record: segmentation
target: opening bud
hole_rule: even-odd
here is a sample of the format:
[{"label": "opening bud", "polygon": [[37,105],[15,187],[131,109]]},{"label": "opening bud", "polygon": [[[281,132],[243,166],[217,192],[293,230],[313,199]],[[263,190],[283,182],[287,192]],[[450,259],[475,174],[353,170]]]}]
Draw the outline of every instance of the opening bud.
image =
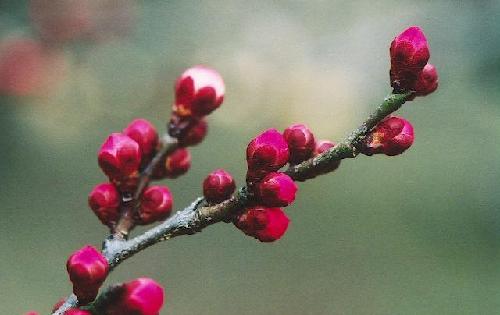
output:
[{"label": "opening bud", "polygon": [[114,184],[110,183],[102,183],[95,186],[88,196],[88,202],[89,206],[93,211],[102,223],[110,227],[115,224],[119,217],[120,195]]},{"label": "opening bud", "polygon": [[288,145],[290,156],[289,160],[293,164],[297,164],[301,162],[310,158],[315,145],[315,140],[313,134],[307,126],[303,124],[293,124],[284,131],[283,135]]},{"label": "opening bud", "polygon": [[223,101],[225,90],[225,86],[221,76],[218,72],[210,68],[200,65],[187,69],[177,80],[175,86],[175,102],[173,108],[173,112],[180,117],[185,117],[189,116],[200,117],[207,115],[220,106]]},{"label": "opening bud", "polygon": [[208,175],[203,182],[203,194],[206,200],[210,203],[218,203],[230,198],[234,192],[236,188],[235,182],[231,174],[226,171],[222,169],[217,169]]},{"label": "opening bud", "polygon": [[382,154],[392,156],[401,154],[411,146],[414,140],[414,134],[413,127],[410,122],[401,117],[393,116],[385,119],[378,124],[374,129],[365,139],[362,144],[361,150],[365,155]]},{"label": "opening bud", "polygon": [[109,271],[108,263],[104,256],[100,252],[90,245],[88,245],[75,252],[68,258],[66,266],[70,279],[73,284],[73,292],[77,297],[80,305],[85,305],[94,300],[100,287],[106,278]]},{"label": "opening bud", "polygon": [[235,226],[246,234],[255,238],[262,242],[272,242],[281,238],[285,233],[288,227],[290,221],[281,208],[270,208],[259,206],[247,208],[246,211],[237,217],[234,222]]},{"label": "opening bud", "polygon": [[283,173],[277,172],[272,172],[265,176],[263,180],[258,184],[257,193],[260,199],[261,204],[268,207],[285,207],[292,203],[295,199],[295,195],[297,190],[297,186],[293,180],[287,175]]},{"label": "opening bud", "polygon": [[140,200],[141,204],[138,214],[140,224],[149,224],[158,221],[166,219],[170,214],[172,209],[173,203],[173,198],[171,193],[166,186],[149,186],[143,193]]},{"label": "opening bud", "polygon": [[150,160],[153,153],[158,143],[158,134],[154,126],[148,121],[144,119],[135,119],[123,130],[123,134],[129,137],[138,143],[141,154],[142,160],[142,165],[146,164]]}]

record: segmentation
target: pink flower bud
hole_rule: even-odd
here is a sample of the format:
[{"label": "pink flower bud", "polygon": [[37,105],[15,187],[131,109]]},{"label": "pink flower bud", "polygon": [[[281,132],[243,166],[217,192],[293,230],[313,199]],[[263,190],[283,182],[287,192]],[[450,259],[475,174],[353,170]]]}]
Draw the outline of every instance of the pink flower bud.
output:
[{"label": "pink flower bud", "polygon": [[187,132],[180,137],[179,140],[180,145],[185,147],[189,146],[193,146],[202,142],[206,135],[208,131],[208,125],[205,119],[200,119],[195,122],[187,131]]},{"label": "pink flower bud", "polygon": [[28,312],[23,315],[40,315],[38,312],[34,311],[28,311]]},{"label": "pink flower bud", "polygon": [[92,315],[92,313],[90,311],[84,310],[73,308],[72,308],[68,310],[63,314],[66,315]]},{"label": "pink flower bud", "polygon": [[234,180],[230,173],[222,169],[217,169],[208,175],[205,179],[203,183],[203,194],[206,200],[210,203],[218,203],[230,198],[234,192],[236,188]]},{"label": "pink flower bud", "polygon": [[438,75],[435,66],[431,64],[427,64],[420,73],[415,84],[414,89],[416,92],[416,96],[424,96],[429,94],[433,92],[437,89],[438,85]]},{"label": "pink flower bud", "polygon": [[411,90],[419,74],[427,63],[430,56],[427,40],[420,27],[414,26],[410,27],[400,34],[392,41],[390,49],[391,65],[390,78],[391,76],[391,86],[397,91],[407,91]]},{"label": "pink flower bud", "polygon": [[98,154],[98,161],[99,165],[103,171],[111,180],[122,181],[133,175],[136,175],[138,171],[141,159],[140,149],[138,143],[129,137],[120,133],[112,133],[106,140],[101,147]]},{"label": "pink flower bud", "polygon": [[257,181],[264,176],[267,172],[277,171],[287,163],[289,158],[289,154],[288,145],[283,136],[275,129],[268,129],[252,140],[249,144],[246,151],[248,168],[247,180],[253,181],[253,180]]},{"label": "pink flower bud", "polygon": [[163,163],[160,163],[159,167],[155,171],[154,178],[162,178],[166,177],[171,178],[176,178],[186,173],[189,169],[191,165],[191,155],[188,149],[184,148],[178,148],[168,156],[166,158]]},{"label": "pink flower bud", "polygon": [[[324,152],[335,146],[335,143],[328,140],[318,140],[316,144],[313,152],[313,156],[316,156],[323,153]],[[320,171],[317,175],[322,174],[334,171],[336,169],[339,167],[341,161],[339,160],[332,163],[330,164]]]},{"label": "pink flower bud", "polygon": [[191,116],[200,117],[207,115],[220,106],[223,100],[225,91],[225,85],[219,73],[212,69],[202,66],[195,66],[186,70],[177,80],[175,87],[175,102],[173,108],[174,113],[181,117]]},{"label": "pink flower bud", "polygon": [[287,229],[290,221],[281,208],[268,208],[260,206],[249,208],[235,219],[234,224],[247,235],[254,237],[262,242],[272,242],[278,240],[283,236]]},{"label": "pink flower bud", "polygon": [[119,217],[120,195],[115,186],[111,183],[102,183],[95,186],[91,192],[88,197],[88,203],[90,207],[102,223],[110,227],[115,224]]},{"label": "pink flower bud", "polygon": [[88,245],[73,253],[67,260],[67,269],[70,279],[73,284],[73,292],[78,298],[80,305],[85,305],[94,300],[100,287],[106,278],[109,271],[108,263],[105,257],[93,247]]},{"label": "pink flower bud", "polygon": [[173,203],[173,198],[171,193],[167,187],[163,186],[149,186],[143,193],[141,197],[141,203],[140,208],[138,213],[140,224],[149,224],[158,221],[166,219],[170,214],[172,209]]},{"label": "pink flower bud", "polygon": [[413,128],[409,121],[397,116],[393,116],[385,119],[378,124],[375,128],[365,139],[361,149],[364,154],[369,155],[380,153],[390,156],[397,155],[402,153],[411,146],[414,140],[414,135]]},{"label": "pink flower bud", "polygon": [[296,164],[301,162],[310,158],[315,145],[315,140],[313,134],[307,126],[303,124],[294,124],[285,129],[283,136],[288,144],[290,155],[290,163]]},{"label": "pink flower bud", "polygon": [[154,126],[148,121],[144,119],[135,119],[123,130],[123,134],[129,137],[138,143],[140,149],[142,160],[143,165],[149,161],[158,143],[158,134]]},{"label": "pink flower bud", "polygon": [[158,315],[164,303],[164,290],[158,283],[151,279],[147,278],[139,278],[124,284],[110,302],[106,306],[105,315]]},{"label": "pink flower bud", "polygon": [[295,195],[297,190],[297,186],[292,179],[287,175],[283,173],[277,172],[267,174],[262,181],[258,185],[258,191],[257,193],[260,199],[261,204],[268,207],[283,207],[287,206],[292,203],[295,199]]}]

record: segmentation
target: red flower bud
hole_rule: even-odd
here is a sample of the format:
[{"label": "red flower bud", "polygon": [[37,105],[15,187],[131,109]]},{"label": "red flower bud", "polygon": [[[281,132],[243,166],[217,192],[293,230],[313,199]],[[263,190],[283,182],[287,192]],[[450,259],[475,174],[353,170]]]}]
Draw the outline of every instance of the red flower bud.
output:
[{"label": "red flower bud", "polygon": [[66,315],[92,315],[92,313],[90,311],[84,310],[73,308],[72,308],[68,310],[63,314]]},{"label": "red flower bud", "polygon": [[181,146],[193,146],[202,142],[206,135],[208,131],[208,125],[205,119],[199,119],[201,120],[196,120],[196,122],[192,124],[188,130],[179,138],[179,142]]},{"label": "red flower bud", "polygon": [[[335,146],[335,143],[328,140],[318,140],[316,144],[313,152],[313,156],[316,156],[323,153],[324,152]],[[330,163],[330,164],[319,172],[318,175],[321,174],[327,173],[333,171],[339,167],[341,161],[340,160]]]},{"label": "red flower bud", "polygon": [[310,158],[315,145],[315,140],[313,134],[307,126],[303,124],[294,124],[285,129],[283,136],[288,144],[290,155],[290,163],[296,164]]},{"label": "red flower bud", "polygon": [[208,175],[205,179],[203,183],[203,194],[206,200],[210,203],[218,203],[230,198],[230,197],[234,192],[236,188],[234,180],[230,173],[222,169],[217,169]]},{"label": "red flower bud", "polygon": [[427,64],[420,73],[415,84],[414,89],[416,92],[416,96],[424,96],[429,94],[433,92],[437,89],[438,85],[438,75],[435,66],[431,64]]},{"label": "red flower bud", "polygon": [[178,148],[160,162],[154,170],[153,173],[153,179],[159,179],[167,177],[170,178],[174,178],[178,177],[182,175],[188,171],[191,165],[191,155],[188,149],[180,147],[182,148]]},{"label": "red flower bud", "polygon": [[223,100],[225,91],[225,85],[219,73],[212,69],[202,66],[196,66],[186,70],[176,81],[175,90],[175,102],[173,108],[174,113],[181,117],[191,116],[200,117],[207,115],[220,106]]},{"label": "red flower bud", "polygon": [[70,279],[73,284],[73,293],[77,296],[80,305],[84,305],[94,300],[97,295],[99,288],[106,278],[109,271],[108,263],[105,257],[93,247],[88,245],[73,253],[67,260],[67,269]]},{"label": "red flower bud", "polygon": [[106,225],[111,227],[117,221],[119,217],[120,195],[115,186],[111,183],[102,183],[95,186],[91,192],[88,197],[88,203],[90,207],[102,223]]},{"label": "red flower bud", "polygon": [[411,90],[419,74],[427,63],[430,56],[427,40],[420,27],[414,26],[407,29],[399,35],[392,41],[390,49],[391,65],[390,75],[391,79],[391,86],[397,91],[407,91]]},{"label": "red flower bud", "polygon": [[154,126],[148,121],[144,119],[135,119],[123,130],[123,134],[129,137],[138,143],[141,152],[142,162],[143,165],[149,161],[153,152],[158,144],[158,134]]},{"label": "red flower bud", "polygon": [[258,194],[261,204],[268,207],[276,207],[287,206],[292,203],[295,199],[295,195],[297,190],[297,186],[292,179],[287,175],[283,173],[277,172],[267,174],[262,181],[258,185]]},{"label": "red flower bud", "polygon": [[147,278],[140,278],[124,284],[110,302],[106,306],[105,314],[110,315],[158,315],[164,303],[164,290],[158,283],[151,279]]},{"label": "red flower bud", "polygon": [[263,177],[266,173],[278,170],[288,162],[289,154],[288,145],[283,136],[275,129],[268,129],[252,140],[249,144],[246,151],[248,168],[247,180],[258,180]]},{"label": "red flower bud", "polygon": [[141,197],[141,203],[140,208],[138,213],[140,224],[149,224],[158,221],[166,219],[170,214],[172,209],[173,203],[173,198],[171,193],[166,186],[149,186],[143,193]]},{"label": "red flower bud", "polygon": [[254,237],[262,242],[272,242],[279,239],[283,236],[287,229],[290,221],[281,208],[267,208],[260,206],[248,208],[245,212],[237,217],[234,222],[235,226],[248,235]]},{"label": "red flower bud", "polygon": [[28,312],[23,315],[40,315],[38,312],[34,311],[28,311]]},{"label": "red flower bud", "polygon": [[111,180],[122,181],[133,175],[136,175],[138,171],[141,159],[140,149],[138,143],[129,137],[119,133],[112,133],[106,140],[101,147],[98,154],[98,161],[99,165],[103,171]]},{"label": "red flower bud", "polygon": [[364,154],[369,155],[381,153],[391,156],[397,155],[402,153],[411,146],[414,140],[414,135],[413,128],[409,121],[397,116],[393,116],[385,119],[378,124],[375,128],[365,139],[361,149]]}]

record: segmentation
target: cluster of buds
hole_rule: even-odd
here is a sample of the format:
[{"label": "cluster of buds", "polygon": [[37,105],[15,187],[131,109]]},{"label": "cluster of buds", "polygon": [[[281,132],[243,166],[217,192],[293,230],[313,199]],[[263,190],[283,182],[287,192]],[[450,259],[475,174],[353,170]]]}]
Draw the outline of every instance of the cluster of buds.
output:
[{"label": "cluster of buds", "polygon": [[[289,223],[289,219],[280,207],[285,207],[293,203],[297,190],[297,186],[292,178],[279,170],[287,164],[294,165],[300,163],[326,151],[336,144],[326,140],[317,141],[309,128],[303,124],[294,124],[285,129],[282,135],[277,129],[266,130],[250,142],[246,150],[248,170],[246,178],[248,187],[255,196],[253,205],[235,218],[234,224],[246,234],[254,237],[263,242],[271,242],[281,238],[286,231]],[[333,171],[338,167],[340,162],[338,161],[310,176],[315,176],[328,171]]]},{"label": "cluster of buds", "polygon": [[[92,315],[96,314],[117,315],[158,315],[164,303],[164,290],[162,286],[152,279],[143,277],[144,278],[138,278],[128,282],[111,286],[106,293],[107,298],[93,307],[93,312],[87,310],[75,308],[71,308],[64,313],[64,315]],[[54,312],[62,306],[64,299],[55,304],[52,310]],[[24,315],[39,315],[38,312],[31,311]]]},{"label": "cluster of buds", "polygon": [[[201,66],[195,66],[185,71],[178,79],[175,86],[175,100],[165,139],[176,139],[163,148],[155,128],[148,120],[140,119],[133,120],[121,133],[112,133],[101,146],[98,155],[98,164],[110,181],[95,186],[89,196],[89,205],[102,223],[113,229],[122,218],[128,203],[132,202],[133,223],[143,225],[166,219],[171,213],[173,201],[172,195],[167,187],[158,185],[148,186],[150,179],[175,178],[187,172],[191,164],[191,157],[187,147],[200,143],[208,132],[206,116],[220,106],[224,97],[224,83],[217,71]],[[246,234],[263,242],[272,242],[281,238],[287,231],[290,221],[283,209],[294,202],[298,188],[293,178],[280,170],[288,164],[294,170],[303,166],[307,169],[311,164],[315,166],[307,178],[333,171],[339,167],[340,160],[323,161],[325,156],[318,157],[336,146],[330,140],[316,140],[311,130],[305,124],[292,124],[281,133],[275,129],[267,129],[248,143],[246,152],[247,168],[246,181],[249,197],[246,208],[231,217],[233,224]],[[391,84],[395,92],[411,93],[410,98],[430,94],[437,88],[437,74],[434,66],[427,63],[430,56],[426,39],[419,27],[410,27],[394,39],[391,45]],[[129,282],[111,287],[106,294],[106,299],[86,308],[97,307],[97,312],[109,315],[157,315],[164,303],[164,289],[150,278],[140,278]],[[110,269],[106,258],[92,246],[88,245],[70,255],[67,262],[67,270],[80,306],[85,306],[94,300]],[[356,148],[366,155],[381,154],[392,156],[400,154],[409,148],[414,140],[413,127],[407,120],[396,116],[389,116],[382,120],[362,139],[356,139]],[[213,205],[230,199],[236,188],[232,175],[223,169],[217,169],[208,175],[203,182],[203,194],[206,202]],[[66,315],[90,315],[90,311],[73,308],[65,312]],[[141,186],[141,177],[145,172],[148,176],[146,184]],[[27,315],[38,315],[35,311]],[[59,302],[54,309],[61,307]]]},{"label": "cluster of buds", "polygon": [[408,28],[396,37],[392,42],[390,48],[391,67],[390,74],[391,85],[396,92],[406,92],[413,91],[415,96],[424,96],[436,91],[438,84],[438,75],[435,66],[428,63],[430,56],[429,48],[426,37],[419,27],[414,26]]},{"label": "cluster of buds", "polygon": [[[390,48],[391,69],[390,73],[391,85],[396,93],[402,93],[413,92],[409,99],[413,99],[417,96],[425,96],[435,91],[438,86],[438,76],[437,71],[434,65],[428,63],[430,56],[429,46],[425,35],[419,27],[414,26],[408,28],[396,37],[392,42]],[[413,144],[414,138],[414,130],[412,124],[407,120],[401,117],[393,116],[389,116],[380,122],[363,140],[359,148],[362,153],[367,155],[380,154],[391,156],[399,155],[405,151]]]},{"label": "cluster of buds", "polygon": [[169,125],[169,131],[170,135],[178,139],[181,146],[184,147],[197,144],[203,140],[208,130],[205,118],[222,104],[224,98],[225,86],[221,76],[218,72],[210,68],[203,66],[196,66],[185,70],[177,80],[175,86],[175,100],[172,109],[172,116]]},{"label": "cluster of buds", "polygon": [[[191,164],[191,155],[186,147],[200,143],[206,135],[207,127],[205,116],[221,105],[223,97],[224,85],[220,76],[215,71],[205,67],[197,66],[185,71],[176,82],[176,98],[169,127],[169,139],[176,140],[169,143],[161,143],[155,127],[146,119],[135,119],[120,133],[112,133],[104,142],[98,152],[98,164],[110,181],[94,186],[88,197],[88,204],[100,221],[113,231],[126,212],[130,211],[133,224],[145,225],[164,220],[170,215],[173,204],[172,194],[166,186],[154,185],[148,186],[149,180],[141,186],[142,175],[148,168],[150,179],[175,178],[187,172]],[[99,289],[106,278],[109,268],[107,260],[101,253],[91,246],[86,246],[71,255],[67,262],[67,270],[80,306],[88,304],[96,298]],[[111,315],[157,315],[163,304],[163,289],[151,279],[141,278],[122,285],[113,296],[113,303],[107,306],[105,313]],[[208,176],[203,186],[207,201],[215,203],[227,199],[235,191],[235,184],[230,174],[222,170],[217,170]],[[84,312],[88,311],[76,309],[65,312]],[[162,150],[162,145],[171,145],[166,150]],[[155,158],[156,164],[151,164]]]},{"label": "cluster of buds", "polygon": [[[159,146],[159,138],[155,127],[148,121],[144,119],[135,119],[120,133],[112,133],[106,140],[101,147],[98,154],[98,164],[109,179],[109,182],[98,184],[91,192],[88,199],[90,207],[102,223],[113,229],[120,217],[122,205],[137,189],[140,173],[151,161]],[[166,186],[150,186],[140,193],[140,197],[136,205],[138,210],[133,214],[136,224],[148,224],[165,219],[171,213],[173,202],[172,194]],[[170,169],[175,170],[180,167],[184,168],[183,164],[170,163]]]}]

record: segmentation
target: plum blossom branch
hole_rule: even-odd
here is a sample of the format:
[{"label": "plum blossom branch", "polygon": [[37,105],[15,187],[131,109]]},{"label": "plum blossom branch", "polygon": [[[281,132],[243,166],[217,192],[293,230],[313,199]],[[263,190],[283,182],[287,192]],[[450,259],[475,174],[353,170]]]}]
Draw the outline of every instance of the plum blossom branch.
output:
[{"label": "plum blossom branch", "polygon": [[[109,264],[111,270],[133,255],[153,245],[177,236],[195,234],[208,226],[222,221],[230,222],[231,218],[245,207],[254,197],[252,192],[246,187],[241,187],[234,196],[227,200],[211,206],[201,197],[160,224],[129,240],[111,235],[103,244],[103,253]],[[412,92],[399,94],[390,94],[374,112],[356,129],[343,141],[332,148],[317,156],[296,165],[291,166],[284,172],[295,180],[304,181],[316,176],[318,169],[322,169],[331,164],[346,158],[355,158],[359,153],[358,146],[374,127],[392,113],[398,110],[406,101],[412,97]],[[175,142],[170,143],[168,138],[166,144],[156,155],[141,176],[141,182],[147,183],[150,179],[151,173],[156,163],[175,146]],[[65,302],[53,315],[62,315],[67,310],[78,305],[77,296],[71,295]],[[97,298],[102,303],[103,295]]]}]

